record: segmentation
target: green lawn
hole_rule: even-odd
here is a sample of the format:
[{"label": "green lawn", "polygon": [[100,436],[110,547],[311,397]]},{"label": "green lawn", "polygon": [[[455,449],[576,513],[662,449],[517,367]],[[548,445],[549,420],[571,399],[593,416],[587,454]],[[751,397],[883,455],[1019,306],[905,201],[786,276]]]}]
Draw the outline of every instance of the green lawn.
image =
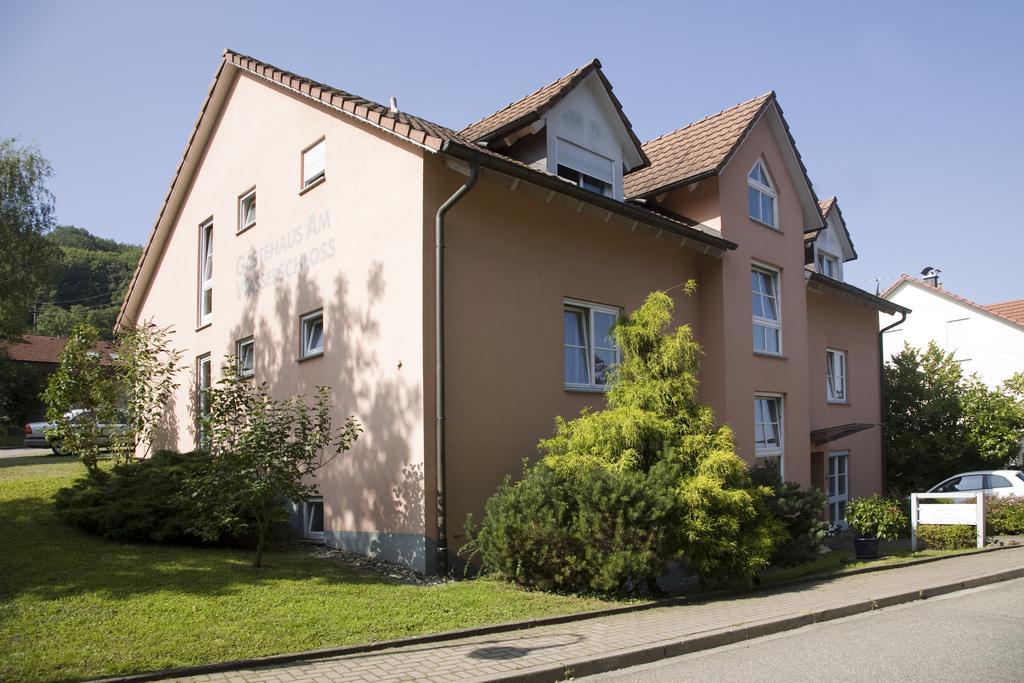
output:
[{"label": "green lawn", "polygon": [[766,584],[776,583],[798,578],[825,575],[839,575],[845,572],[864,568],[898,564],[922,558],[946,556],[976,552],[974,549],[962,550],[921,550],[914,552],[906,548],[882,550],[882,556],[874,560],[856,560],[854,550],[836,550],[804,564],[788,568],[771,570],[762,574],[762,582]]},{"label": "green lawn", "polygon": [[83,679],[183,665],[366,642],[605,607],[611,603],[593,599],[529,592],[490,580],[464,581],[429,587],[399,585],[358,574],[301,550],[284,550],[268,553],[263,569],[254,569],[250,552],[107,542],[58,523],[52,505],[52,494],[85,470],[73,459],[51,456],[0,460],[0,681]]}]

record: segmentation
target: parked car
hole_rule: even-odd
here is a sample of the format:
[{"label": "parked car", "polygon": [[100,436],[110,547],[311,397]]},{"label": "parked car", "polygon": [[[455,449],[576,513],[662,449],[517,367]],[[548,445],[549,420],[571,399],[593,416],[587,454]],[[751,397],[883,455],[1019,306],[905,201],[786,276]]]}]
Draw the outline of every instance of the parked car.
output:
[{"label": "parked car", "polygon": [[[56,440],[50,432],[54,428],[55,424],[45,421],[27,423],[24,427],[24,447],[50,447],[55,455],[67,455],[60,441]],[[121,422],[109,424],[100,424],[97,442],[99,446],[109,446],[112,437],[125,431],[128,427]],[[89,418],[90,411],[83,409],[73,409],[65,415],[69,418],[72,429],[77,424],[81,424]]]},{"label": "parked car", "polygon": [[1013,496],[1024,496],[1024,473],[1020,470],[991,470],[961,473],[947,479],[928,490],[928,493],[948,493],[960,492],[971,493],[981,490],[988,496],[1008,497]]}]

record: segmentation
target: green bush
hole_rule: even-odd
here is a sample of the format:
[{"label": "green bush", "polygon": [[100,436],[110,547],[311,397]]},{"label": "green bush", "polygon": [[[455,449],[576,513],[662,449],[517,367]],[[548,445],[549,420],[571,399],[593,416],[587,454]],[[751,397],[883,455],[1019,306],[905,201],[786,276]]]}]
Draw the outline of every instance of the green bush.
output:
[{"label": "green bush", "polygon": [[183,495],[184,482],[208,464],[208,456],[198,453],[181,454],[168,451],[158,451],[148,459],[115,466],[106,476],[90,476],[79,479],[70,487],[62,489],[57,493],[56,503],[59,519],[111,540],[177,542],[200,542],[200,538],[189,530],[197,524],[197,508],[188,496]]},{"label": "green bush", "polygon": [[746,464],[737,456],[732,431],[715,424],[712,411],[696,401],[696,372],[701,351],[687,325],[670,331],[674,302],[663,292],[655,292],[637,310],[619,319],[611,332],[622,353],[622,362],[610,372],[605,410],[585,410],[573,420],[556,419],[555,436],[540,443],[543,459],[525,472],[521,482],[503,485],[486,505],[481,527],[471,528],[465,554],[479,553],[483,568],[519,582],[540,587],[607,592],[634,591],[650,586],[669,563],[682,562],[706,585],[736,578],[749,580],[769,562],[775,539],[786,534],[764,504],[771,491],[752,482]]},{"label": "green bush", "polygon": [[846,510],[846,521],[858,536],[865,537],[875,537],[885,540],[897,540],[908,526],[908,520],[902,509],[899,501],[885,498],[876,493],[869,498],[855,498],[849,501]]},{"label": "green bush", "polygon": [[922,524],[917,526],[917,539],[928,548],[936,550],[950,550],[967,549],[975,547],[977,543],[977,529],[972,525],[944,525]]},{"label": "green bush", "polygon": [[523,479],[512,485],[507,480],[486,504],[484,523],[474,537],[474,549],[478,548],[484,566],[502,576],[522,584],[547,590],[584,589],[601,592],[637,588],[665,569],[666,517],[673,502],[671,494],[651,487],[640,472],[613,473],[596,467],[580,476],[563,468],[553,468],[543,462],[527,470]]},{"label": "green bush", "polygon": [[771,559],[772,564],[779,566],[793,566],[815,559],[827,533],[828,525],[822,520],[822,513],[828,498],[820,488],[802,489],[796,482],[782,482],[777,466],[768,464],[751,469],[751,478],[755,484],[770,487],[775,494],[767,499],[767,505],[772,514],[785,528],[786,535],[785,540],[778,540]]},{"label": "green bush", "polygon": [[1014,496],[1009,498],[993,497],[986,500],[986,531],[990,534],[1006,534],[1011,535],[1024,534],[1024,497]]}]

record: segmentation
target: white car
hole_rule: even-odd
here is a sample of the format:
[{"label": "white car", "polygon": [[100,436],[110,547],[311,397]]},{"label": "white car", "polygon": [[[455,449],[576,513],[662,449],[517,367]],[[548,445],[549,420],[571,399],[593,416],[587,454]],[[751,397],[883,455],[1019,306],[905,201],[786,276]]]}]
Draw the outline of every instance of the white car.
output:
[{"label": "white car", "polygon": [[964,492],[974,492],[981,490],[988,496],[1008,497],[1013,496],[1019,496],[1024,497],[1024,473],[1020,470],[990,470],[961,473],[956,475],[929,489],[927,493]]}]

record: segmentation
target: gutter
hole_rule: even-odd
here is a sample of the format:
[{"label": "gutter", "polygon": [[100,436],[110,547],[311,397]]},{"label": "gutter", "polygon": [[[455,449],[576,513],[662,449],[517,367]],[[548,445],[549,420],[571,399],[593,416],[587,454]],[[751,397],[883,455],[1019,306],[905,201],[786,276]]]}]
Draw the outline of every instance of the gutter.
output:
[{"label": "gutter", "polygon": [[[885,361],[883,353],[883,333],[900,325],[906,321],[910,309],[903,308],[897,312],[902,316],[900,320],[879,330],[878,335],[880,411],[885,411],[885,404],[886,400],[884,378],[884,369]],[[881,418],[879,424],[881,444],[881,456],[882,492],[884,493],[887,487],[887,454],[885,421]]]},{"label": "gutter", "polygon": [[445,394],[444,357],[445,353],[444,316],[444,234],[446,213],[475,186],[479,178],[480,160],[477,153],[470,160],[470,177],[437,210],[435,217],[435,350],[436,357],[435,374],[435,442],[437,507],[438,559],[438,573],[442,576],[448,575],[447,518],[446,505]]}]

